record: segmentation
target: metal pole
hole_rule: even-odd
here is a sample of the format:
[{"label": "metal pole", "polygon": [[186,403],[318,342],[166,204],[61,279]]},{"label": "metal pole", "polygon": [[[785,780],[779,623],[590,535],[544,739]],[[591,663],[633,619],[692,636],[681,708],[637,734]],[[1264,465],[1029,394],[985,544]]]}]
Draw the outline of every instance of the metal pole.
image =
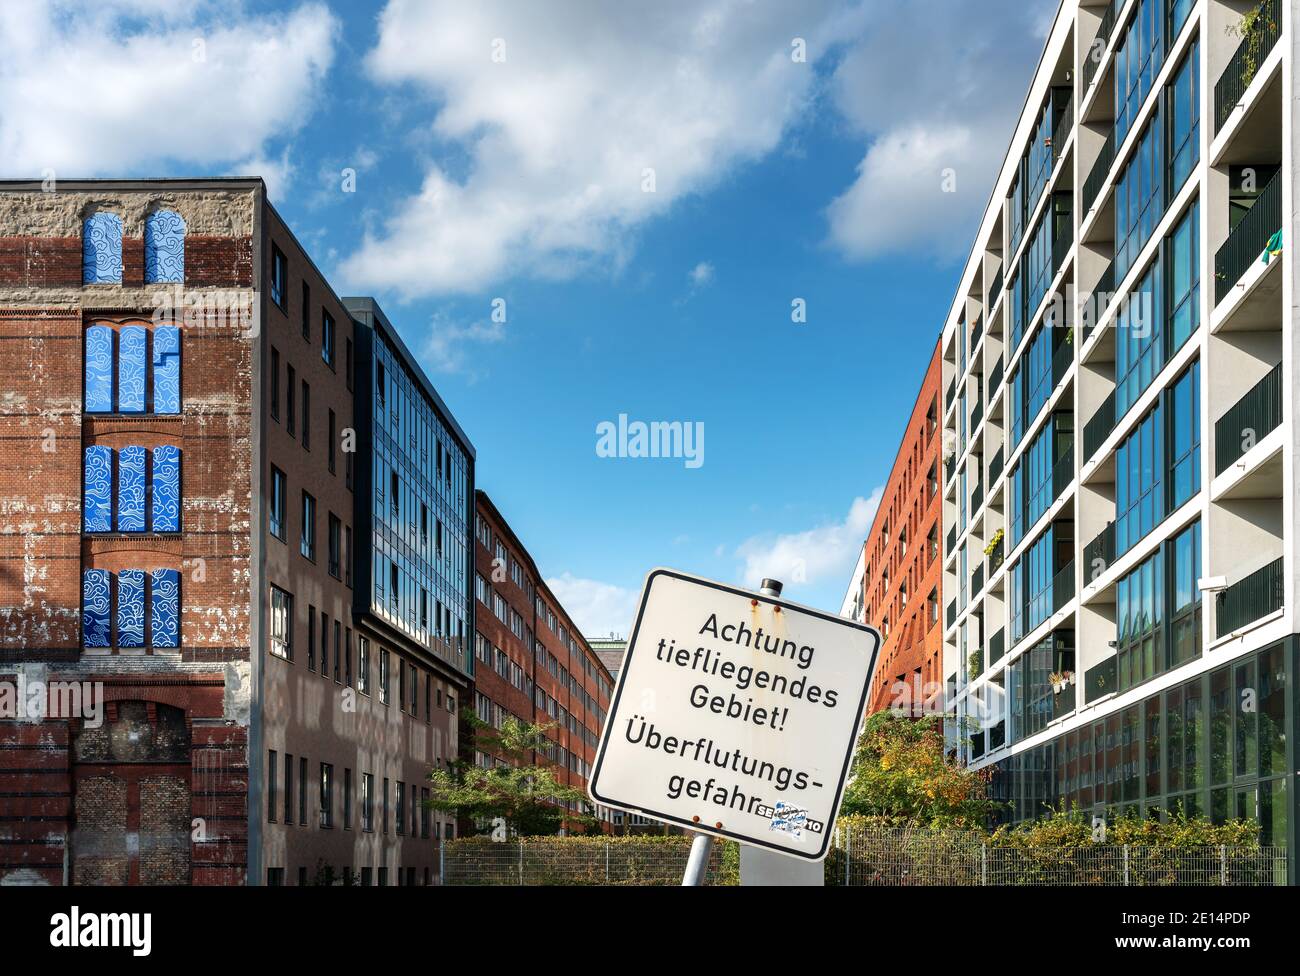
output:
[{"label": "metal pole", "polygon": [[687,864],[682,881],[681,886],[703,886],[713,844],[713,838],[707,834],[697,833],[693,840]]}]

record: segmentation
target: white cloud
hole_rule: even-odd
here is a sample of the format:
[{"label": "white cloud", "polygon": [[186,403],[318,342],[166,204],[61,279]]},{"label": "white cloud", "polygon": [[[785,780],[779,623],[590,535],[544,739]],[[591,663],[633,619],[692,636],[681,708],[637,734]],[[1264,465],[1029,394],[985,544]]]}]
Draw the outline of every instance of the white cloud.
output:
[{"label": "white cloud", "polygon": [[153,175],[180,166],[201,175],[255,166],[281,184],[291,171],[286,157],[269,151],[269,142],[293,134],[306,120],[333,56],[338,23],[323,3],[304,4],[283,15],[248,16],[237,6],[157,0],[105,0],[91,5],[41,0],[0,5],[0,36],[6,39],[5,57],[0,60],[0,173],[35,177],[52,168],[59,177]]},{"label": "white cloud", "polygon": [[630,633],[639,592],[594,580],[578,578],[567,572],[559,576],[547,579],[546,583],[586,637],[596,637],[613,633],[624,636]]},{"label": "white cloud", "polygon": [[884,487],[880,485],[867,498],[855,497],[844,520],[825,524],[799,533],[773,534],[753,537],[736,548],[735,555],[744,560],[740,573],[743,585],[756,589],[764,577],[779,579],[789,588],[793,585],[814,584],[830,578],[848,577],[883,495]]},{"label": "white cloud", "polygon": [[[813,65],[791,60],[792,38],[806,38],[810,62],[836,32],[838,12],[831,0],[816,0],[799,8],[721,0],[671,0],[649,14],[638,5],[567,3],[525,4],[390,1],[380,18],[378,43],[366,60],[371,77],[390,86],[409,84],[428,95],[434,136],[458,163],[455,170],[430,162],[418,192],[401,202],[380,226],[371,230],[342,269],[348,277],[409,296],[476,290],[509,273],[564,278],[583,268],[625,261],[634,227],[666,211],[683,196],[706,189],[738,163],[763,156],[777,146],[786,127],[807,103],[814,83]],[[646,192],[646,169],[653,169],[654,192]]]},{"label": "white cloud", "polygon": [[714,266],[709,262],[705,261],[701,261],[689,272],[689,278],[692,284],[697,287],[701,287],[708,284],[713,280],[715,273]]},{"label": "white cloud", "polygon": [[[452,322],[444,314],[436,314],[432,319],[425,347],[426,356],[434,370],[446,373],[466,372],[471,354],[470,347],[476,344],[495,344],[505,340],[505,326],[502,322],[482,320],[466,325]],[[477,375],[477,371],[472,371],[471,375]]]},{"label": "white cloud", "polygon": [[[851,126],[868,140],[855,181],[828,206],[829,242],[849,258],[870,258],[885,253],[929,253],[941,259],[964,257],[975,222],[984,209],[1033,68],[1041,52],[1056,0],[986,0],[977,4],[955,4],[947,0],[910,0],[905,4],[880,0],[872,5],[867,30],[836,68],[832,85],[835,102]],[[946,176],[955,190],[945,193]]]}]

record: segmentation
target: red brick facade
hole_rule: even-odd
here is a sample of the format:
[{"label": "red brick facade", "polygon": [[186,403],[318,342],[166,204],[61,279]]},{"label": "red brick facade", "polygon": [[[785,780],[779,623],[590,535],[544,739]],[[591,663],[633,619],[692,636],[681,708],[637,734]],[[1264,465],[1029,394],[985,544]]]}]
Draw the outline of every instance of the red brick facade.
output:
[{"label": "red brick facade", "polygon": [[936,343],[865,546],[864,602],[866,622],[880,629],[884,639],[873,680],[869,711],[876,712],[894,705],[915,710],[942,678],[942,527],[940,399],[941,361]]}]

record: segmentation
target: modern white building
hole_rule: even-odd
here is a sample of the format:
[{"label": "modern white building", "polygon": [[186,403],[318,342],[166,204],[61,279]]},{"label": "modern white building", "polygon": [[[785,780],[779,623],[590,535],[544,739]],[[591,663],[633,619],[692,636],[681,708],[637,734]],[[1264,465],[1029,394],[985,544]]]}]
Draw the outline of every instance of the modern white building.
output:
[{"label": "modern white building", "polygon": [[865,544],[859,548],[857,560],[839,612],[839,616],[866,624],[864,598],[864,588],[866,565],[866,548]]},{"label": "modern white building", "polygon": [[995,785],[1014,821],[1066,806],[1097,815],[1184,810],[1215,818],[1257,817],[1264,841],[1295,850],[1297,822],[1297,496],[1296,261],[1293,253],[1295,200],[1297,0],[1064,0],[1054,22],[943,331],[944,423],[953,449],[945,467],[945,704],[963,754],[973,765],[996,765]]}]

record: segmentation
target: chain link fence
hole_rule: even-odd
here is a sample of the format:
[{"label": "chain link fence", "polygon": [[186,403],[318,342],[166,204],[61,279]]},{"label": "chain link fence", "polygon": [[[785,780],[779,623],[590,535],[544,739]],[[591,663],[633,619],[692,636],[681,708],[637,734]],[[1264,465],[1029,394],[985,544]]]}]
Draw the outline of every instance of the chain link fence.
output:
[{"label": "chain link fence", "polygon": [[[1270,886],[1287,884],[1286,848],[1221,846],[1176,848],[1122,845],[1092,845],[1074,848],[995,846],[970,833],[901,828],[838,829],[824,864],[827,886]],[[446,842],[441,849],[441,878],[444,885],[585,885],[648,886],[679,885],[688,859],[690,836],[609,838],[589,837],[525,838],[496,843],[486,838],[467,838]],[[706,882],[711,885],[739,884],[739,851],[735,843],[715,843]]]}]

